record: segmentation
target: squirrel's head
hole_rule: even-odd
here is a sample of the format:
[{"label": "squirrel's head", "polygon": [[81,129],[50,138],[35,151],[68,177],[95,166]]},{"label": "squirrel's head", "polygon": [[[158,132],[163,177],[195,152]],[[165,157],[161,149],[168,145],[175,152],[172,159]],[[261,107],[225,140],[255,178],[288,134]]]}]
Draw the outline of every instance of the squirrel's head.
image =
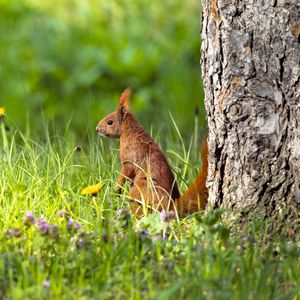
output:
[{"label": "squirrel's head", "polygon": [[117,111],[111,113],[98,123],[96,130],[98,134],[104,137],[117,138],[121,137],[120,136],[120,130],[122,122],[129,108],[129,99],[131,95],[132,92],[130,88],[127,88],[121,95],[119,100],[118,109]]}]

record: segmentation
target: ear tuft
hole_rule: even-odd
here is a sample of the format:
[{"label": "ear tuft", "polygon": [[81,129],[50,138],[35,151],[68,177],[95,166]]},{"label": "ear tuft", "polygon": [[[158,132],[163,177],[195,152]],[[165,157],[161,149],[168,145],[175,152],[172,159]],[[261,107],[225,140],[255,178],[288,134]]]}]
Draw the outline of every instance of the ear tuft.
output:
[{"label": "ear tuft", "polygon": [[129,86],[128,88],[124,90],[120,97],[119,104],[119,108],[123,107],[123,108],[127,109],[129,106],[129,100],[132,93],[132,90]]}]

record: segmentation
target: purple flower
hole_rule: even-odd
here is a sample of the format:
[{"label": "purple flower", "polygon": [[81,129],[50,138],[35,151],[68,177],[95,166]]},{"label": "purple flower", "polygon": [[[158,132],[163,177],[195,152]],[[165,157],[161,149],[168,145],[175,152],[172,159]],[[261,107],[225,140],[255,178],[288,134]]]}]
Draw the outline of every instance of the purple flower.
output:
[{"label": "purple flower", "polygon": [[128,210],[126,209],[121,209],[117,211],[116,214],[118,219],[121,220],[128,220],[130,218],[130,214]]},{"label": "purple flower", "polygon": [[160,214],[161,220],[163,223],[167,223],[170,222],[173,218],[174,220],[175,215],[174,211],[170,211],[168,212],[164,210],[162,210]]},{"label": "purple flower", "polygon": [[61,218],[65,217],[69,217],[70,215],[70,213],[68,211],[60,210],[57,212],[57,216]]},{"label": "purple flower", "polygon": [[10,228],[6,230],[5,233],[8,237],[13,237],[14,235],[14,229],[12,228]]},{"label": "purple flower", "polygon": [[75,230],[76,232],[80,232],[81,226],[78,222],[76,222],[70,217],[66,225],[68,230],[70,231]]},{"label": "purple flower", "polygon": [[57,216],[60,217],[64,217],[65,216],[65,212],[61,210],[60,209],[57,213]]},{"label": "purple flower", "polygon": [[20,237],[22,233],[20,229],[21,228],[9,228],[5,233],[5,235],[9,237],[10,238],[18,238]]},{"label": "purple flower", "polygon": [[45,280],[43,283],[43,287],[47,289],[51,288],[50,287],[50,281],[49,280]]},{"label": "purple flower", "polygon": [[141,238],[145,238],[149,236],[149,231],[147,230],[143,230],[138,232],[139,233],[139,237]]},{"label": "purple flower", "polygon": [[27,211],[23,219],[23,223],[28,226],[30,226],[36,223],[37,221],[36,219],[31,212]]},{"label": "purple flower", "polygon": [[243,245],[244,246],[248,243],[249,239],[249,237],[248,236],[244,236],[242,239]]},{"label": "purple flower", "polygon": [[160,240],[160,238],[159,234],[155,234],[153,237],[154,242],[155,241]]},{"label": "purple flower", "polygon": [[74,228],[77,232],[81,227],[81,225],[77,222],[76,223],[75,221]]},{"label": "purple flower", "polygon": [[49,236],[54,239],[55,239],[59,236],[58,225],[56,224],[51,224],[49,227]]},{"label": "purple flower", "polygon": [[66,225],[68,230],[72,230],[73,228],[74,222],[72,218],[70,217]]},{"label": "purple flower", "polygon": [[160,214],[161,221],[165,223],[166,221],[167,223],[167,212],[164,210],[162,210]]},{"label": "purple flower", "polygon": [[171,259],[168,263],[168,268],[171,269],[172,269],[174,265],[174,261],[172,260]]},{"label": "purple flower", "polygon": [[174,261],[172,260],[168,260],[167,258],[163,258],[162,264],[164,268],[171,269],[174,267]]},{"label": "purple flower", "polygon": [[78,241],[77,246],[80,250],[83,246],[83,242],[84,244],[83,239],[80,238]]},{"label": "purple flower", "polygon": [[41,234],[44,235],[46,235],[48,233],[49,229],[49,224],[47,224],[45,219],[43,218],[39,221],[37,222],[39,223],[37,223]]}]

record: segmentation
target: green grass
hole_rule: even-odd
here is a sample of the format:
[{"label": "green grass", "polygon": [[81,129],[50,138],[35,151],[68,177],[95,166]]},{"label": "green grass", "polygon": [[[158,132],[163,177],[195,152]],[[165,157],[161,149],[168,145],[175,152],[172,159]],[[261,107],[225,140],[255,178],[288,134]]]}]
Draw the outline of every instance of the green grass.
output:
[{"label": "green grass", "polygon": [[[259,234],[264,223],[254,222],[249,225],[247,230],[232,236],[228,225],[222,221],[222,212],[218,210],[205,214],[201,213],[181,220],[162,221],[159,214],[152,214],[139,221],[127,213],[126,193],[119,198],[114,192],[119,168],[118,143],[87,135],[88,143],[80,145],[69,134],[49,135],[47,127],[43,137],[32,138],[29,132],[12,131],[6,132],[2,122],[1,126],[0,141],[0,295],[1,299],[209,299],[300,299],[300,243],[279,240],[271,241]],[[169,136],[163,140],[164,149],[175,170],[181,191],[187,187],[184,180],[191,181],[195,176],[195,170],[192,166],[197,159],[191,148],[185,150],[179,138]],[[50,226],[48,232],[43,234],[37,224],[24,225],[24,217],[28,210],[40,221],[43,217]],[[102,181],[105,187],[95,196],[83,196],[79,193],[85,186]],[[66,216],[57,216],[58,211],[64,211]]]}]

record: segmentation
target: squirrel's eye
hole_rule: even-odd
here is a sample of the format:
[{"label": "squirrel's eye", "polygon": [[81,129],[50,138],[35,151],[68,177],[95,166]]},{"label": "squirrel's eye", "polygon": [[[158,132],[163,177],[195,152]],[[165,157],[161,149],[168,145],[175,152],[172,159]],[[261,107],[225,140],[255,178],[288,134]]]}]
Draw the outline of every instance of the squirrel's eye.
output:
[{"label": "squirrel's eye", "polygon": [[107,125],[112,125],[113,124],[113,120],[108,120],[107,123]]}]

